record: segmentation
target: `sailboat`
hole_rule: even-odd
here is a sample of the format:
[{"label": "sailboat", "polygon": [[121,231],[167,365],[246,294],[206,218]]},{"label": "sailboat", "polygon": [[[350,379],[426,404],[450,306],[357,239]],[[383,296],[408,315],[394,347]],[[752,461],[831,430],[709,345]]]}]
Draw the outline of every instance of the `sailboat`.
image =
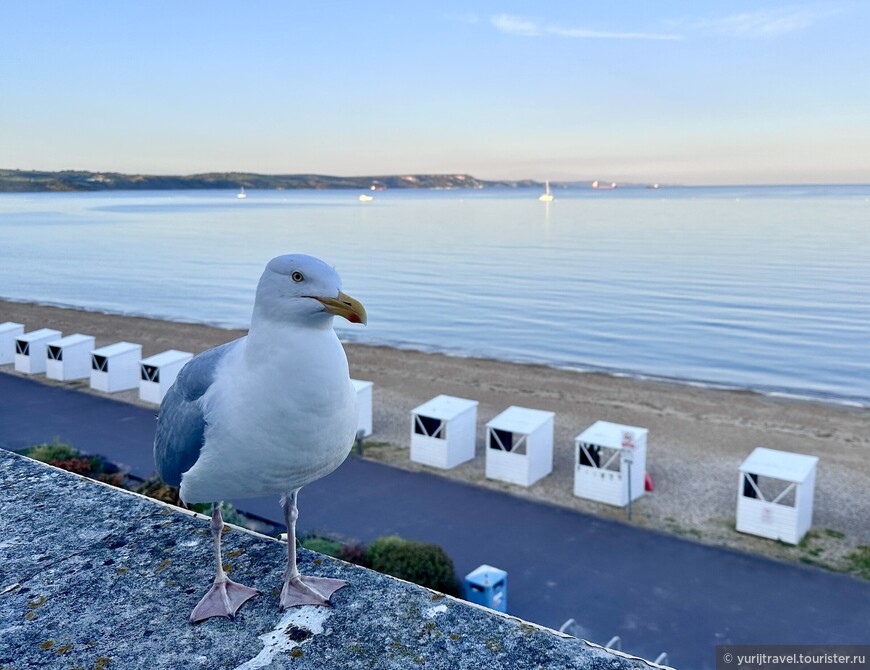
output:
[{"label": "sailboat", "polygon": [[553,201],[553,196],[550,191],[549,180],[545,180],[545,193],[540,195],[538,199],[543,202],[549,202]]},{"label": "sailboat", "polygon": [[244,199],[248,196],[247,195],[243,186],[242,185],[239,192],[236,197],[238,198],[236,199]]}]

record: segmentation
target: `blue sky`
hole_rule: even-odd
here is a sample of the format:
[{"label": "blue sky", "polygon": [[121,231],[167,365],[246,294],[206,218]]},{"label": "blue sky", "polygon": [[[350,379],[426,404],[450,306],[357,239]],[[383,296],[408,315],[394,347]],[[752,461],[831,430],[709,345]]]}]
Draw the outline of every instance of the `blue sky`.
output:
[{"label": "blue sky", "polygon": [[156,1],[18,2],[0,7],[0,167],[182,174],[210,171],[337,174],[468,173],[481,178],[578,179],[697,184],[790,183],[868,183],[870,175],[870,3],[859,0],[804,3],[752,2],[423,2]]}]

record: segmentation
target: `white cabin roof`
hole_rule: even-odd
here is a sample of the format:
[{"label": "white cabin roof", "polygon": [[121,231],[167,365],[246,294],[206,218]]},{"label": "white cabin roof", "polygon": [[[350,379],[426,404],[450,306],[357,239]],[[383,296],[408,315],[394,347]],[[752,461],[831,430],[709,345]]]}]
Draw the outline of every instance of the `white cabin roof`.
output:
[{"label": "white cabin roof", "polygon": [[78,333],[77,333],[63,337],[51,343],[53,346],[58,347],[69,346],[85,342],[89,342],[93,343],[95,337]]},{"label": "white cabin roof", "polygon": [[580,442],[587,443],[610,448],[622,448],[623,444],[622,438],[624,432],[631,432],[635,440],[639,437],[648,433],[647,429],[638,427],[618,424],[599,420],[587,428],[574,439]]},{"label": "white cabin roof", "polygon": [[48,328],[45,328],[29,332],[22,335],[17,338],[19,341],[30,342],[36,340],[40,340],[48,338],[55,338],[60,339],[62,334],[61,331]]},{"label": "white cabin roof", "polygon": [[468,410],[478,405],[478,401],[445,395],[439,395],[432,399],[411,410],[412,414],[425,416],[445,421],[451,420]]},{"label": "white cabin roof", "polygon": [[114,344],[108,345],[92,351],[92,354],[103,356],[108,358],[133,351],[138,351],[140,356],[141,354],[142,345],[123,341]]},{"label": "white cabin roof", "polygon": [[554,412],[512,406],[502,412],[487,423],[487,427],[502,430],[519,433],[530,434],[555,416]]},{"label": "white cabin roof", "polygon": [[764,448],[756,448],[744,461],[739,468],[741,472],[779,479],[786,481],[800,483],[806,480],[815,468],[818,461],[818,457]]},{"label": "white cabin roof", "polygon": [[19,323],[13,322],[5,322],[0,324],[0,332],[4,332],[15,331],[23,329],[24,325]]},{"label": "white cabin roof", "polygon": [[157,367],[186,360],[192,358],[192,353],[171,349],[166,351],[159,353],[142,360],[141,363],[144,364]]},{"label": "white cabin roof", "polygon": [[359,392],[360,391],[369,388],[373,386],[373,382],[353,379],[350,379],[354,387],[355,391]]}]

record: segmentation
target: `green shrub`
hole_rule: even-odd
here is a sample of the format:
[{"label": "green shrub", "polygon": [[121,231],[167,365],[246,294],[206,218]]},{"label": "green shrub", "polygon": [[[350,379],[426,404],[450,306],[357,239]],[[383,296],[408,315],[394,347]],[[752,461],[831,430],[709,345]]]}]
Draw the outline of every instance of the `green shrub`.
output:
[{"label": "green shrub", "polygon": [[301,541],[301,546],[306,549],[330,556],[337,557],[342,547],[341,543],[323,537],[315,536],[309,536]]},{"label": "green shrub", "polygon": [[33,446],[19,451],[20,454],[65,470],[117,486],[121,484],[123,477],[114,466],[106,461],[102,456],[96,455],[91,456],[83,455],[69,443],[64,443],[55,438],[52,442]]},{"label": "green shrub", "polygon": [[46,463],[50,463],[53,461],[65,461],[79,456],[78,450],[73,448],[71,444],[60,442],[57,437],[50,443],[45,443],[22,449],[18,453],[39,461]]},{"label": "green shrub", "polygon": [[358,565],[366,565],[366,550],[365,546],[355,543],[350,543],[342,546],[337,555],[337,558]]},{"label": "green shrub", "polygon": [[366,565],[374,570],[452,595],[459,595],[459,584],[456,578],[453,561],[442,548],[436,545],[407,540],[395,535],[378,538],[371,543],[366,552]]}]

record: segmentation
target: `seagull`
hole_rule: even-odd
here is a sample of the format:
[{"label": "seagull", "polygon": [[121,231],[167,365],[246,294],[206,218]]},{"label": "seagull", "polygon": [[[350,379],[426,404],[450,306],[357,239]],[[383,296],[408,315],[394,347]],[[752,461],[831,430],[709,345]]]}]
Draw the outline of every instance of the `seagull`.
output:
[{"label": "seagull", "polygon": [[249,335],[197,355],[184,366],[161,403],[154,447],[155,462],[165,483],[179,487],[183,503],[212,503],[211,524],[216,562],[216,575],[213,585],[191,613],[192,624],[217,616],[233,619],[240,606],[260,592],[228,579],[221,561],[221,533],[224,525],[220,510],[220,500],[279,495],[288,532],[288,560],[280,601],[281,609],[303,605],[328,606],[333,593],[348,584],[342,580],[302,576],[297,569],[295,531],[298,489],[334,471],[348,456],[357,430],[356,395],[350,380],[346,355],[332,325],[335,315],[363,325],[368,320],[362,303],[341,292],[341,279],[333,268],[317,258],[300,254],[275,257],[267,265],[258,283]]}]

